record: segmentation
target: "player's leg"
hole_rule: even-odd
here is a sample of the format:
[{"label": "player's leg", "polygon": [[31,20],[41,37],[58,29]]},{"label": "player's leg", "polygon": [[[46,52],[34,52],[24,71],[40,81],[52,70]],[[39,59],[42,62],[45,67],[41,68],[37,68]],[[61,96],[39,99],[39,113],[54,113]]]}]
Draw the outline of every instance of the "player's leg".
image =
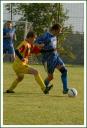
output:
[{"label": "player's leg", "polygon": [[44,68],[48,75],[44,81],[44,82],[46,86],[47,87],[48,87],[50,82],[53,78],[53,73],[48,73],[52,70],[48,67],[50,67],[48,62],[44,62],[44,64],[43,62]]},{"label": "player's leg", "polygon": [[46,88],[50,88],[48,89],[51,90],[53,86],[54,85],[50,85],[50,83],[53,78],[54,67],[53,66],[51,63],[51,61],[49,61],[44,63],[43,63],[45,70],[46,71],[48,75],[44,81]]},{"label": "player's leg", "polygon": [[50,92],[51,88],[52,90],[53,85],[51,84],[50,86],[50,82],[53,78],[53,74],[49,74],[49,72],[47,77],[44,81],[46,88],[48,88]]},{"label": "player's leg", "polygon": [[44,92],[45,88],[44,82],[43,81],[40,75],[37,70],[33,68],[28,65],[24,65],[23,68],[23,70],[22,70],[24,74],[30,74],[34,75],[36,81],[40,86],[43,92]]},{"label": "player's leg", "polygon": [[24,77],[24,74],[18,74],[17,72],[17,77],[13,82],[12,84],[6,92],[9,93],[14,93],[14,91],[13,90],[17,87],[18,83],[22,81]]},{"label": "player's leg", "polygon": [[7,48],[6,43],[5,45],[3,41],[3,59],[4,57],[7,52]]},{"label": "player's leg", "polygon": [[50,89],[51,88],[46,88],[43,80],[42,79],[42,78],[37,70],[33,68],[28,65],[25,65],[24,71],[22,71],[26,74],[30,74],[34,75],[36,81],[40,86],[42,90],[46,95]]},{"label": "player's leg", "polygon": [[15,59],[15,51],[14,53],[10,55],[10,60],[12,63]]},{"label": "player's leg", "polygon": [[13,44],[10,46],[9,45],[8,55],[9,53],[10,62],[13,62],[15,59],[15,52]]},{"label": "player's leg", "polygon": [[5,61],[5,57],[6,58],[8,54],[8,50],[7,47],[4,46],[3,49],[3,61]]},{"label": "player's leg", "polygon": [[38,72],[34,75],[35,77],[35,79],[37,82],[41,87],[42,91],[46,94],[49,92],[52,86],[53,85],[47,86],[45,87],[44,81],[42,79],[39,73]]},{"label": "player's leg", "polygon": [[45,88],[44,83],[40,75],[36,69],[29,67],[28,69],[28,73],[31,74],[33,74],[37,83],[39,84],[43,92],[44,92]]},{"label": "player's leg", "polygon": [[58,61],[57,59],[58,63],[56,67],[61,73],[61,78],[63,85],[63,93],[66,94],[67,94],[68,90],[67,77],[67,70],[62,60],[58,57]]},{"label": "player's leg", "polygon": [[6,55],[6,49],[3,49],[3,61]]},{"label": "player's leg", "polygon": [[50,82],[53,78],[53,74],[48,73],[48,75],[46,79],[45,78],[44,82],[47,88],[49,86]]}]

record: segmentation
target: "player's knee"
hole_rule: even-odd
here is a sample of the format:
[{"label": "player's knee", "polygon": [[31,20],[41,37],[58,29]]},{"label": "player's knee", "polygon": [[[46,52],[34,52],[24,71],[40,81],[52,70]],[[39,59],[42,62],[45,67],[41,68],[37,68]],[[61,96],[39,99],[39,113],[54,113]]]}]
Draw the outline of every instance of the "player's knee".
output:
[{"label": "player's knee", "polygon": [[67,68],[65,67],[61,67],[60,71],[62,74],[63,75],[67,75]]},{"label": "player's knee", "polygon": [[18,77],[17,80],[20,82],[23,80],[24,76],[20,76],[22,77]]},{"label": "player's knee", "polygon": [[37,70],[35,70],[34,73],[34,75],[38,75],[39,74]]}]

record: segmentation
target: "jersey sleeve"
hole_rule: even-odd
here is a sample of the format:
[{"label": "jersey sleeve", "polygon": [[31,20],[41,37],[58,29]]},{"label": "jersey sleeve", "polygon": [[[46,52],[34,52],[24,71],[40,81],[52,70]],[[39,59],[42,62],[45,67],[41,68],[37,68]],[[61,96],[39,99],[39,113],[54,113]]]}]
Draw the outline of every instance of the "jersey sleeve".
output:
[{"label": "jersey sleeve", "polygon": [[42,34],[44,35],[38,37],[35,42],[36,43],[41,44],[46,42],[47,40],[47,33]]},{"label": "jersey sleeve", "polygon": [[[36,43],[41,44],[43,43],[44,45],[44,49],[46,50],[50,50],[55,48],[54,45],[54,38],[52,42],[52,38],[55,37],[51,34],[47,32],[45,33],[41,36],[36,39]],[[44,51],[44,53],[45,53],[45,52]]]},{"label": "jersey sleeve", "polygon": [[34,45],[32,45],[31,49],[31,53],[35,54],[39,54],[41,50],[40,48]]},{"label": "jersey sleeve", "polygon": [[30,53],[30,46],[28,46],[24,41],[22,42],[21,43],[17,48],[17,49],[21,55],[25,58],[29,58],[28,57]]},{"label": "jersey sleeve", "polygon": [[16,48],[20,51],[18,52],[23,52],[25,50],[25,46],[24,42],[21,42],[19,46]]}]

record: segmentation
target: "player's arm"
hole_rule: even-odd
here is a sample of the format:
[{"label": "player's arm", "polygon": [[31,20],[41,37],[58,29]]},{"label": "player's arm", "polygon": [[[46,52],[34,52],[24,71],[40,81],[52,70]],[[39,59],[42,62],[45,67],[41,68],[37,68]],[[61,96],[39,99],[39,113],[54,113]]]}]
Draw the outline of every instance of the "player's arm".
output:
[{"label": "player's arm", "polygon": [[32,49],[31,52],[32,53],[36,54],[43,53],[52,52],[56,50],[55,48],[47,49],[42,48],[44,47],[44,44],[35,44]]},{"label": "player's arm", "polygon": [[16,33],[14,33],[13,38],[15,42],[17,39]]},{"label": "player's arm", "polygon": [[18,46],[16,50],[15,48],[15,53],[18,58],[22,61],[24,61],[24,57],[21,55],[21,51],[22,53],[25,49],[25,46],[23,42],[21,42],[19,46]]},{"label": "player's arm", "polygon": [[36,44],[44,44],[45,41],[46,43],[47,38],[47,34],[45,32],[44,34],[38,37],[37,38],[35,41]]},{"label": "player's arm", "polygon": [[58,50],[55,48],[51,48],[53,49],[41,49],[40,52],[43,53],[47,53],[52,52]]},{"label": "player's arm", "polygon": [[39,43],[38,45],[33,45],[31,49],[31,53],[34,54],[39,54],[41,49],[42,48],[38,47]]},{"label": "player's arm", "polygon": [[34,44],[34,47],[38,47],[40,49],[44,48],[44,44],[43,43],[41,44]]},{"label": "player's arm", "polygon": [[13,36],[13,40],[16,41],[17,39],[16,32],[15,28],[13,28],[13,32],[14,32]]},{"label": "player's arm", "polygon": [[52,52],[58,49],[54,48],[48,49],[45,49],[38,47],[35,45],[32,50],[31,53],[37,54],[41,53],[45,53]]},{"label": "player's arm", "polygon": [[24,59],[24,58],[20,53],[18,49],[15,49],[15,53],[20,60],[23,61]]}]

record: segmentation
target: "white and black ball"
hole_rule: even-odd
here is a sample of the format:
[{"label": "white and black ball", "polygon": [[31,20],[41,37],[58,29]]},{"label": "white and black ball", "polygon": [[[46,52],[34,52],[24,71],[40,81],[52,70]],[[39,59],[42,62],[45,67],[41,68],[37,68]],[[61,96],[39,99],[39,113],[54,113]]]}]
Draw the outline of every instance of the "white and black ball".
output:
[{"label": "white and black ball", "polygon": [[71,97],[76,97],[78,93],[76,89],[74,88],[70,88],[68,91],[68,96]]}]

